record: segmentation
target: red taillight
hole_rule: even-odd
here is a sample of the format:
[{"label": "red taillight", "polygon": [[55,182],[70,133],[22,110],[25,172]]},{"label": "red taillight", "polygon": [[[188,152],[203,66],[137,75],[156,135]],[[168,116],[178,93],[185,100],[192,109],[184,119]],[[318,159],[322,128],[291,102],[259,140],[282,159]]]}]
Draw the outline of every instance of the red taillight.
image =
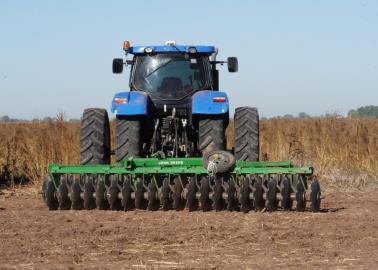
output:
[{"label": "red taillight", "polygon": [[226,97],[213,97],[213,102],[226,102]]},{"label": "red taillight", "polygon": [[114,103],[117,104],[126,104],[127,103],[127,99],[125,98],[114,98]]}]

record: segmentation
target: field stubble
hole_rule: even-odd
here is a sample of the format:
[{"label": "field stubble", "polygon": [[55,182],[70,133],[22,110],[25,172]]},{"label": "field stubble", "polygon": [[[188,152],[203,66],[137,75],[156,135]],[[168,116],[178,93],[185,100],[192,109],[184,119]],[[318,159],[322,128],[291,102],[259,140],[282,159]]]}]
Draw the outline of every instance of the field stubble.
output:
[{"label": "field stubble", "polygon": [[[330,190],[335,188],[358,189],[364,189],[377,186],[378,180],[378,119],[317,118],[305,119],[291,119],[275,118],[267,120],[262,120],[260,124],[260,135],[261,139],[260,154],[260,160],[272,160],[293,159],[297,165],[310,165],[314,167],[323,187]],[[41,180],[51,162],[70,164],[79,162],[79,121],[69,121],[59,120],[55,121],[21,122],[17,123],[0,123],[0,184],[8,184],[12,185],[30,182],[39,186]],[[227,145],[230,150],[233,146],[233,123],[231,122],[227,132],[228,141]]]}]

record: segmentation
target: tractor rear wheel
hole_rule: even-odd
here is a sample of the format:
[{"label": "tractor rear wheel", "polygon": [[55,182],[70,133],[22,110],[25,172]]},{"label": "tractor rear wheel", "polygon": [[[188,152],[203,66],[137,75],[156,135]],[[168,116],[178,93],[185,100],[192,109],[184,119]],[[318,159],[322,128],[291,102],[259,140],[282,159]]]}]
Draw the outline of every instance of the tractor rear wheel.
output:
[{"label": "tractor rear wheel", "polygon": [[256,108],[248,107],[240,107],[236,109],[234,119],[234,136],[235,156],[237,160],[250,161],[259,161],[259,117],[258,112]]},{"label": "tractor rear wheel", "polygon": [[140,156],[141,152],[142,144],[142,119],[140,116],[136,116],[124,117],[117,116],[116,123],[116,146],[115,151],[116,161],[120,162],[126,157],[136,157]]},{"label": "tractor rear wheel", "polygon": [[227,127],[228,122],[225,115],[205,115],[207,116],[202,116],[198,123],[198,138],[199,142],[198,144],[198,148],[202,155],[211,151],[218,150],[226,150],[226,140],[225,131]]},{"label": "tractor rear wheel", "polygon": [[97,108],[92,108],[90,109],[85,109],[82,117],[80,131],[80,162],[82,165],[89,164],[110,164],[110,132],[108,114],[106,110]]}]

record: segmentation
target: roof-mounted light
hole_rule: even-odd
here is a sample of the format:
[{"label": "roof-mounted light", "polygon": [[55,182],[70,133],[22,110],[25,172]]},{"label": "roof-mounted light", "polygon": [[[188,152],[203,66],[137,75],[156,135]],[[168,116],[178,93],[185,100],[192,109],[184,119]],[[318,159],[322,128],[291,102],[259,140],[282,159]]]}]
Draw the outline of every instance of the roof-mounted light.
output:
[{"label": "roof-mounted light", "polygon": [[188,51],[190,54],[194,54],[197,53],[197,49],[194,47],[190,47],[188,50]]},{"label": "roof-mounted light", "polygon": [[153,49],[150,47],[148,47],[144,49],[144,52],[148,54],[153,52]]},{"label": "roof-mounted light", "polygon": [[174,41],[166,41],[165,44],[167,46],[176,46],[176,42]]},{"label": "roof-mounted light", "polygon": [[123,50],[128,51],[131,46],[130,47],[130,42],[128,41],[124,41],[123,46]]}]

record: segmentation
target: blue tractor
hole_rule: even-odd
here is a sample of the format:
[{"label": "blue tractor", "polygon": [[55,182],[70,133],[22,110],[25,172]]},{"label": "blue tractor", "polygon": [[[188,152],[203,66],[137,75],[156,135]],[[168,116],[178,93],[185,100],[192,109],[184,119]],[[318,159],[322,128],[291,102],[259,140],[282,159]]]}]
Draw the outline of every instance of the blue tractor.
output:
[{"label": "blue tractor", "polygon": [[[111,110],[116,116],[115,141],[115,149],[111,152],[110,145],[110,135],[107,111],[103,109],[86,109],[83,114],[81,128],[81,164],[110,164],[110,155],[114,152],[116,161],[120,162],[127,157],[151,157],[155,156],[170,157],[195,157],[219,150],[226,150],[226,139],[225,132],[229,122],[229,101],[226,93],[219,90],[219,72],[216,65],[227,64],[229,72],[238,72],[238,61],[236,57],[229,57],[226,62],[216,60],[218,50],[213,46],[178,45],[173,41],[167,41],[165,45],[143,46],[130,46],[130,42],[124,41],[124,48],[126,59],[117,58],[113,60],[113,73],[122,73],[124,66],[130,66],[129,90],[116,93],[112,101]],[[257,109],[249,107],[236,108],[234,123],[235,127],[234,153],[236,160],[251,161],[259,161],[259,121]],[[133,55],[132,59],[126,56]]]},{"label": "blue tractor", "polygon": [[[163,46],[130,46],[130,42],[124,42],[126,59],[113,59],[113,73],[121,73],[125,65],[131,67],[129,86],[129,91],[119,92],[113,97],[111,109],[116,116],[114,151],[111,150],[109,119],[107,110],[95,108],[85,110],[81,121],[80,148],[81,165],[70,165],[50,164],[49,175],[44,178],[42,190],[43,198],[49,209],[105,209],[120,210],[142,209],[157,210],[182,209],[207,211],[213,209],[218,211],[224,209],[245,211],[276,210],[279,206],[285,210],[292,210],[294,200],[297,211],[306,210],[306,200],[311,200],[311,211],[320,211],[320,184],[313,176],[313,168],[295,168],[292,161],[258,162],[259,156],[259,118],[256,108],[246,107],[237,108],[234,115],[234,151],[226,151],[226,129],[229,123],[229,102],[226,93],[219,90],[218,64],[227,64],[229,72],[236,72],[239,64],[234,56],[224,61],[216,61],[217,50],[212,46],[177,45],[173,42],[168,42]],[[110,164],[111,154],[115,154],[115,162]],[[132,59],[126,58],[129,54],[133,55]]]}]

